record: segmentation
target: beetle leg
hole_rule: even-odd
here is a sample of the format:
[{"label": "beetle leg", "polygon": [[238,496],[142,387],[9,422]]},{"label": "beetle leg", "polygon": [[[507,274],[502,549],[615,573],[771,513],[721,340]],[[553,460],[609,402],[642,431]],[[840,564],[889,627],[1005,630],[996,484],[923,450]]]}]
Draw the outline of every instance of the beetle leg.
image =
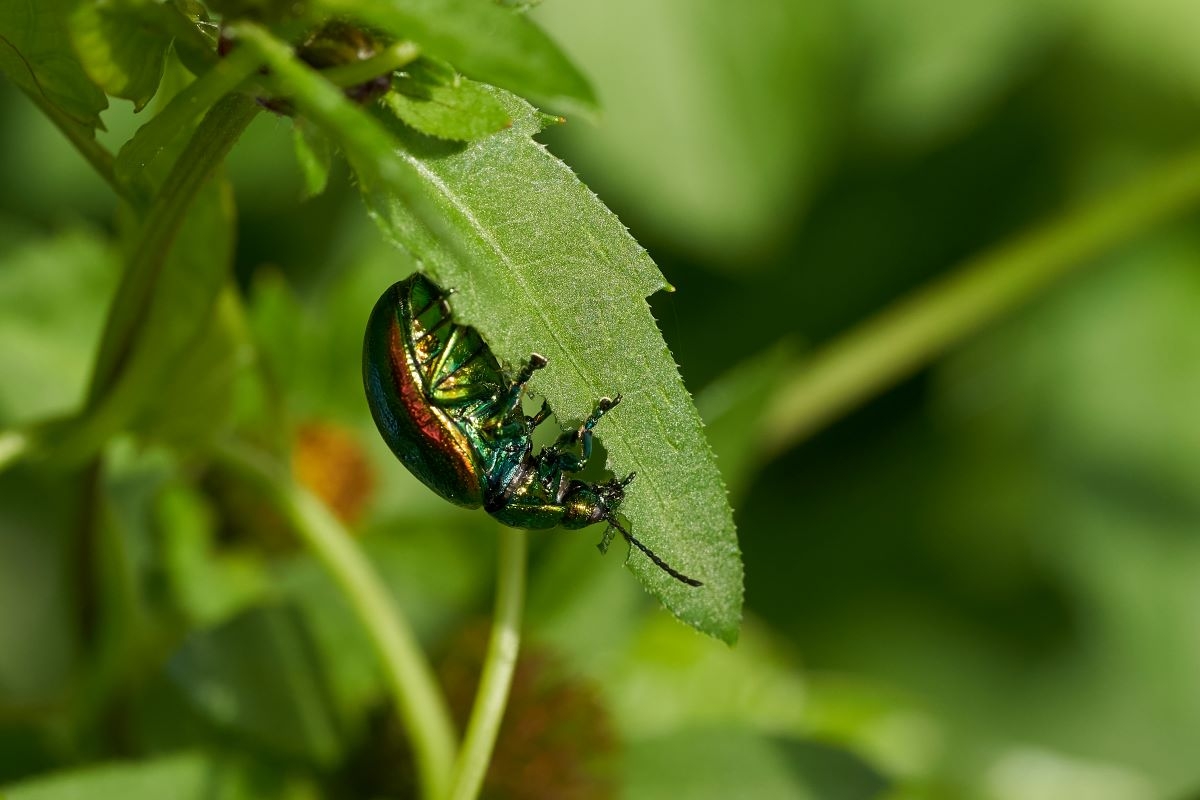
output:
[{"label": "beetle leg", "polygon": [[619,393],[615,398],[602,397],[597,403],[596,409],[592,413],[579,429],[581,435],[585,430],[589,432],[605,414],[614,408],[621,402],[622,398]]},{"label": "beetle leg", "polygon": [[548,419],[552,412],[549,405],[548,401],[544,400],[540,409],[533,417],[528,417],[529,429],[531,430],[539,426]]},{"label": "beetle leg", "polygon": [[516,382],[516,388],[522,388],[530,380],[534,372],[543,368],[547,365],[548,361],[545,357],[537,353],[532,353],[527,364],[521,371],[517,377]]},{"label": "beetle leg", "polygon": [[562,504],[570,484],[570,481],[565,472],[558,472],[558,485],[554,487],[546,486],[547,490],[553,489],[553,496],[557,504]]},{"label": "beetle leg", "polygon": [[[521,401],[521,396],[525,386],[534,372],[543,368],[548,364],[547,360],[539,354],[532,353],[528,362],[518,375],[515,382],[508,388],[508,392],[494,413],[499,416],[507,417],[519,408]],[[542,409],[535,418],[525,418],[530,421],[525,430],[533,430],[550,412],[547,404],[544,400]]]},{"label": "beetle leg", "polygon": [[601,541],[596,545],[601,554],[606,554],[612,541],[615,536],[616,530],[612,524],[608,524],[602,537]]}]

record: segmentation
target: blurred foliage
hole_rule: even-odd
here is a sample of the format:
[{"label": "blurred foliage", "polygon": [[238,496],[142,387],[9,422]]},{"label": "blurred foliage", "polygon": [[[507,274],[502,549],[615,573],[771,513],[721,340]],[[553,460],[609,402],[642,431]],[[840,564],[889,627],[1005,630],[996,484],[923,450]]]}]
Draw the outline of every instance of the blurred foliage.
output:
[{"label": "blurred foliage", "polygon": [[[615,209],[678,290],[650,302],[702,414],[734,500],[746,566],[747,623],[734,650],[675,624],[620,567],[620,554],[597,557],[591,535],[534,534],[526,629],[529,659],[501,737],[545,723],[544,697],[573,711],[582,731],[553,741],[558,776],[587,760],[570,745],[591,742],[610,761],[572,796],[684,797],[809,797],[822,800],[1183,800],[1199,792],[1200,556],[1200,327],[1200,241],[1195,214],[1131,244],[808,441],[763,464],[747,434],[800,353],[819,348],[895,298],[1193,143],[1200,118],[1200,60],[1193,33],[1200,14],[1188,2],[914,2],[900,8],[873,0],[775,0],[742,6],[708,0],[651,3],[548,0],[530,13],[596,83],[600,124],[573,119],[539,136]],[[496,537],[487,517],[450,507],[402,471],[375,433],[360,392],[362,323],[380,291],[415,266],[370,226],[344,163],[305,137],[299,164],[290,121],[260,113],[226,167],[238,205],[233,282],[188,322],[209,331],[164,395],[144,398],[138,438],[110,442],[96,471],[19,466],[0,474],[0,784],[5,799],[403,796],[412,783],[371,646],[338,588],[262,500],[186,446],[235,421],[295,464],[350,463],[364,478],[347,521],[452,687],[470,681],[475,620],[487,611]],[[108,188],[26,96],[0,82],[0,428],[61,415],[81,406],[118,275],[124,221]],[[51,72],[26,77],[71,111],[75,130],[117,149],[165,97],[135,117],[131,103],[68,92],[84,67],[65,56]],[[578,72],[525,74],[490,51],[456,67],[544,102],[582,91]],[[493,764],[495,797],[538,797],[535,778],[513,780],[524,736]],[[296,472],[336,508],[340,489],[298,465]],[[53,41],[57,34],[19,20],[23,42]],[[380,5],[379,26],[401,25],[400,1]],[[168,55],[163,86],[174,92],[183,67]],[[543,36],[521,21],[513,33],[542,48]],[[0,14],[5,31],[24,6],[11,3]],[[11,42],[0,41],[0,65],[11,71]]]}]

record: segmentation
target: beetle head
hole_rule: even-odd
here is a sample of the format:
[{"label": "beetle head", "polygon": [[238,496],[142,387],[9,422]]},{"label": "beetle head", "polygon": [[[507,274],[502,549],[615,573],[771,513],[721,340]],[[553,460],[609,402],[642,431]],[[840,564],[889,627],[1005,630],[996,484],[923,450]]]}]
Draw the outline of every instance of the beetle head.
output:
[{"label": "beetle head", "polygon": [[562,526],[571,529],[582,528],[603,521],[612,521],[616,511],[624,500],[626,486],[634,479],[633,473],[623,480],[614,480],[600,484],[595,484],[578,481],[571,482],[563,499],[565,513],[561,522]]},{"label": "beetle head", "polygon": [[703,586],[702,582],[684,575],[672,567],[630,533],[627,520],[624,525],[616,512],[624,499],[626,488],[635,476],[634,472],[622,480],[614,480],[601,484],[589,484],[578,481],[571,482],[563,502],[567,510],[561,524],[567,528],[581,528],[601,521],[607,522],[609,526],[603,539],[599,546],[602,552],[606,551],[614,529],[620,532],[627,542],[645,554],[654,564],[680,582],[693,587]]}]

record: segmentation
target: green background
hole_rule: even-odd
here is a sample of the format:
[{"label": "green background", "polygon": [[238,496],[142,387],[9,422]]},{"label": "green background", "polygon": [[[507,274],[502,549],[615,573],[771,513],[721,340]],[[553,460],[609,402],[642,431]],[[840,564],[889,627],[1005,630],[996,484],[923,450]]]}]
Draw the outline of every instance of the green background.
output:
[{"label": "green background", "polygon": [[[537,746],[587,776],[581,797],[738,797],[1184,800],[1200,790],[1200,221],[1194,213],[1118,249],[832,424],[770,458],[754,448],[765,405],[804,359],[889,304],[974,256],[1122,186],[1195,142],[1200,118],[1200,7],[1177,0],[1064,0],[719,2],[715,0],[549,0],[532,13],[593,81],[603,109],[596,123],[574,118],[539,137],[614,209],[677,290],[650,299],[664,336],[707,421],[736,513],[746,577],[746,623],[736,649],[696,635],[656,609],[613,554],[599,558],[591,534],[535,534],[526,632],[544,671],[512,700],[517,715],[556,696],[568,720]],[[72,797],[233,797],[404,796],[407,769],[375,722],[383,691],[367,644],[315,562],[262,533],[271,523],[162,453],[120,443],[108,453],[108,553],[74,552],[82,490],[71,476],[20,468],[0,476],[0,784],[9,800]],[[340,164],[326,193],[304,202],[289,120],[262,113],[230,157],[239,214],[236,271],[251,329],[285,392],[291,423],[337,424],[363,448],[375,477],[356,529],[444,674],[488,608],[495,531],[486,516],[453,510],[403,473],[374,434],[358,381],[361,328],[378,292],[412,267],[375,230]],[[112,195],[48,122],[11,86],[0,84],[0,416],[4,428],[70,409],[79,402],[117,268]],[[494,796],[554,797],[550,779],[502,773],[530,760],[511,729],[493,767]],[[137,600],[97,592],[80,560],[128,575]],[[141,123],[128,102],[114,102],[102,141],[119,144]],[[117,687],[93,708],[94,686]]]}]

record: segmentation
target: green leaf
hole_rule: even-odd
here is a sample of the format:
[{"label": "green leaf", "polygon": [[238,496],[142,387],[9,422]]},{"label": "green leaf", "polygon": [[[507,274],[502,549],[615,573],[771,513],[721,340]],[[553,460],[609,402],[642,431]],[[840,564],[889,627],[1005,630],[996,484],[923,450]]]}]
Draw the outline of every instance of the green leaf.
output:
[{"label": "green leaf", "polygon": [[393,90],[384,97],[383,103],[404,122],[422,133],[442,139],[461,141],[472,141],[494,133],[510,125],[511,120],[505,108],[490,89],[484,85],[452,74],[447,80],[438,79],[418,62],[397,75],[393,81]]},{"label": "green leaf", "polygon": [[403,147],[397,154],[424,176],[429,197],[466,251],[467,263],[453,255],[390,194],[366,190],[369,209],[398,244],[416,255],[441,285],[458,290],[452,305],[461,321],[479,328],[494,351],[508,364],[522,363],[533,351],[547,356],[550,366],[535,376],[532,389],[545,395],[564,424],[587,417],[599,397],[621,394],[625,400],[596,430],[608,451],[610,468],[619,473],[638,472],[621,511],[634,521],[635,535],[677,569],[706,583],[699,589],[680,584],[635,552],[627,562],[645,586],[683,621],[731,643],[736,637],[742,601],[742,571],[731,510],[697,413],[651,315],[645,298],[666,285],[656,267],[619,221],[567,168],[533,140],[542,118],[524,101],[499,93],[514,120],[513,128],[466,147],[437,143],[392,123]]},{"label": "green leaf", "polygon": [[314,5],[330,14],[357,18],[376,26],[399,38],[417,42],[424,51],[447,61],[464,74],[485,82],[503,87],[552,107],[589,115],[597,110],[597,101],[586,79],[545,33],[524,16],[485,0],[316,0]]},{"label": "green leaf", "polygon": [[304,198],[308,199],[323,193],[327,185],[332,160],[333,146],[327,136],[313,125],[302,118],[296,118],[293,126],[295,152],[304,180]]},{"label": "green leaf", "polygon": [[324,766],[334,762],[342,750],[341,734],[321,665],[300,614],[290,607],[255,608],[214,629],[195,634],[187,639],[167,665],[168,675],[194,706],[217,725],[286,756],[307,758]]},{"label": "green leaf", "polygon": [[71,15],[69,25],[72,42],[88,75],[108,94],[133,101],[136,110],[140,111],[156,92],[163,73],[166,52],[170,42],[167,15],[177,13],[172,6],[147,0],[83,0]]},{"label": "green leaf", "polygon": [[0,70],[59,123],[70,127],[78,134],[91,137],[97,128],[104,129],[99,115],[108,105],[104,93],[92,83],[72,51],[67,26],[67,20],[76,0],[46,0],[38,3],[16,2],[0,2]]}]

